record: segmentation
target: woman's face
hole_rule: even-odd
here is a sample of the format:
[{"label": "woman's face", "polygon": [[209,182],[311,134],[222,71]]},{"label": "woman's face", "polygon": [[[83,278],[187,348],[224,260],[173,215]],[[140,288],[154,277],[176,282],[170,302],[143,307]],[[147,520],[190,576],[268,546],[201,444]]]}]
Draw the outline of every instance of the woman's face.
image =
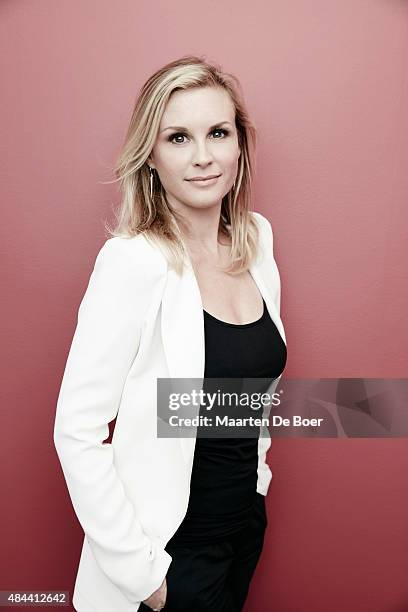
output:
[{"label": "woman's face", "polygon": [[[175,91],[170,97],[161,121],[157,138],[148,162],[151,167],[156,169],[170,205],[180,213],[185,207],[204,208],[221,205],[222,198],[231,188],[237,174],[240,151],[235,123],[235,110],[228,92],[221,88],[205,87]],[[195,177],[207,177],[215,174],[218,178],[206,181],[191,180]]]}]

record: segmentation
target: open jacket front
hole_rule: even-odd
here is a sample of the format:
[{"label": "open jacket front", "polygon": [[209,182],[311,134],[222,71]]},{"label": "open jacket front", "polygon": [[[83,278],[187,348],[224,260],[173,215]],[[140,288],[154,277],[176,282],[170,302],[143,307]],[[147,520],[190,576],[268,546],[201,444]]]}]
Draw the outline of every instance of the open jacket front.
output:
[{"label": "open jacket front", "polygon": [[[141,235],[129,239],[116,237],[107,240],[97,255],[93,271],[78,311],[78,320],[68,357],[58,398],[54,431],[54,442],[75,512],[85,534],[73,598],[74,608],[80,612],[135,612],[142,601],[160,587],[173,559],[164,548],[181,523],[187,511],[196,437],[157,438],[157,378],[203,378],[205,361],[203,306],[197,281],[190,261],[181,277],[170,269],[164,255]],[[259,213],[252,212],[260,230],[259,255],[250,272],[264,299],[270,315],[286,345],[286,340],[280,314],[280,277],[273,254],[273,234],[269,221]],[[263,428],[258,443],[259,457],[257,491],[266,496],[272,474],[265,457],[271,443],[267,428]],[[108,424],[117,417],[111,444],[103,442],[109,435]],[[268,392],[273,394],[281,377],[273,382]]]}]

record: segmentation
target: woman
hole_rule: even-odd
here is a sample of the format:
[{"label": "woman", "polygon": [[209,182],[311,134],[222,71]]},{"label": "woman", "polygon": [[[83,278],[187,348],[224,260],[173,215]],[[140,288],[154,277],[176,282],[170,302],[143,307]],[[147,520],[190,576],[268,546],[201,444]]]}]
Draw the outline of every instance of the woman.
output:
[{"label": "woman", "polygon": [[[211,610],[216,612],[241,611],[261,552],[266,524],[265,499],[272,475],[265,458],[271,440],[266,426],[258,427],[256,438],[216,438],[197,436],[158,436],[157,379],[197,379],[244,377],[263,377],[273,381],[269,394],[275,390],[286,363],[286,341],[280,314],[280,278],[273,255],[273,232],[267,218],[250,210],[255,129],[248,118],[235,78],[194,55],[170,63],[154,74],[140,91],[116,171],[124,194],[116,227],[99,252],[78,313],[78,321],[66,365],[57,405],[54,440],[73,506],[85,534],[73,598],[75,609],[81,612],[124,612],[140,610]],[[108,423],[117,418],[112,443],[103,443],[109,434]]]}]

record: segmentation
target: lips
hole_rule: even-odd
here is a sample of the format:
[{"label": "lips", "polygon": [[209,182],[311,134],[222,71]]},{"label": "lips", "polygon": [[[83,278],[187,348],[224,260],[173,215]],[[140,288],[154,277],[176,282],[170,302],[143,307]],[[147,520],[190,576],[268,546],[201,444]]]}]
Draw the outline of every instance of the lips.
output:
[{"label": "lips", "polygon": [[209,175],[211,176],[201,177],[194,177],[190,179],[186,179],[189,181],[205,181],[217,178],[222,175]]}]

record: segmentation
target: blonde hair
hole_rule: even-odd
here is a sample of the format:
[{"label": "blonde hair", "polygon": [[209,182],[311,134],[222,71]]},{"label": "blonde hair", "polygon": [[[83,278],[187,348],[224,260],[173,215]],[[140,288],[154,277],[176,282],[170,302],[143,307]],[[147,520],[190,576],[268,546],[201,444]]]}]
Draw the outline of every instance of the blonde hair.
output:
[{"label": "blonde hair", "polygon": [[158,245],[165,255],[169,264],[179,275],[182,271],[187,253],[177,220],[178,214],[169,206],[163,186],[154,170],[153,194],[150,198],[150,170],[147,162],[155,143],[162,116],[169,98],[174,91],[200,87],[220,87],[228,92],[235,108],[235,120],[241,152],[238,162],[238,169],[235,185],[222,199],[219,230],[222,235],[231,238],[230,260],[232,264],[223,270],[232,274],[238,274],[248,269],[257,253],[258,228],[254,218],[250,213],[252,177],[257,136],[255,127],[251,122],[244,103],[240,85],[236,77],[221,70],[220,66],[208,63],[203,57],[185,56],[166,65],[154,73],[143,86],[136,101],[123,146],[114,169],[116,180],[111,182],[120,182],[122,200],[116,213],[116,225],[112,230],[106,222],[105,228],[111,236],[132,237],[143,232],[147,239]]}]

